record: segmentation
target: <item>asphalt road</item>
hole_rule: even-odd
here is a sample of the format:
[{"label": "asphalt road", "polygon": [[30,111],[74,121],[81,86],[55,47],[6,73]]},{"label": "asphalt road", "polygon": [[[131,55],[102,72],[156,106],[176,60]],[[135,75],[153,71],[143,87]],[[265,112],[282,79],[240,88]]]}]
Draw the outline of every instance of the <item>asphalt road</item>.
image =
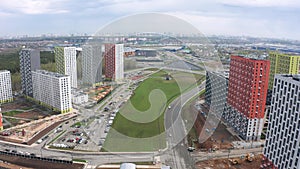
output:
[{"label": "asphalt road", "polygon": [[181,117],[181,112],[182,108],[189,100],[195,96],[202,90],[205,88],[205,82],[202,83],[202,84],[184,93],[170,104],[171,108],[166,110],[165,115],[165,127],[167,134],[167,142],[168,148],[166,152],[164,153],[163,157],[168,164],[169,165],[173,168],[180,169],[186,169],[193,168],[194,166],[194,162],[190,157],[189,153],[185,144],[185,140],[184,140],[187,134],[187,132],[185,128],[184,123]]}]

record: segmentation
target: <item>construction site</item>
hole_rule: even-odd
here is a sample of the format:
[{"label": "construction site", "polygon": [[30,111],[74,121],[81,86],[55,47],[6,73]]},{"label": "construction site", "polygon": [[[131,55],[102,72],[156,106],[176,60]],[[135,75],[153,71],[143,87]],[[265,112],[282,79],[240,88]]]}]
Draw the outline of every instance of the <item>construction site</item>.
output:
[{"label": "construction site", "polygon": [[208,132],[213,132],[209,138],[203,142],[201,143],[198,142],[198,138],[202,130],[206,120],[207,115],[209,111],[209,107],[206,106],[204,101],[204,97],[200,95],[200,97],[196,99],[188,105],[187,104],[188,107],[183,108],[183,113],[187,113],[192,114],[196,118],[193,129],[189,132],[188,139],[191,145],[196,148],[196,149],[201,151],[208,152],[220,150],[226,150],[230,148],[234,148],[232,142],[236,141],[240,141],[239,137],[234,134],[235,133],[230,132],[227,126],[222,122],[219,123],[217,127],[210,131]]},{"label": "construction site", "polygon": [[72,112],[64,114],[59,114],[52,111],[34,103],[26,101],[22,98],[17,98],[14,102],[8,103],[2,105],[2,109],[4,130],[0,134],[0,140],[2,140],[17,143],[26,144],[30,145],[35,142],[57,126],[61,123],[67,120],[77,116],[76,109]]},{"label": "construction site", "polygon": [[260,168],[260,166],[262,162],[262,156],[261,154],[255,155],[251,153],[249,153],[244,156],[233,158],[215,159],[205,161],[197,162],[196,164],[196,168],[199,169],[256,169]]}]

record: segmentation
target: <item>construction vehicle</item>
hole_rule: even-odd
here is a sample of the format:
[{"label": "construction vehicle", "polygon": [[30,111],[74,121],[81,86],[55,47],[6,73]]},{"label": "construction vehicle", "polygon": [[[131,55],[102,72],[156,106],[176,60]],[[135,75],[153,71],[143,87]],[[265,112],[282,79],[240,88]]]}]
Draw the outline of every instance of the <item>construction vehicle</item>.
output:
[{"label": "construction vehicle", "polygon": [[254,158],[254,154],[252,153],[247,153],[246,158],[247,161],[252,162]]},{"label": "construction vehicle", "polygon": [[229,159],[229,160],[233,166],[234,165],[241,164],[242,160],[239,158],[235,158],[233,159]]},{"label": "construction vehicle", "polygon": [[252,162],[254,159],[254,154],[252,153],[247,153],[245,157],[244,155],[239,158],[233,158],[228,160],[230,161],[232,165],[235,165],[240,164],[246,160],[249,162]]}]

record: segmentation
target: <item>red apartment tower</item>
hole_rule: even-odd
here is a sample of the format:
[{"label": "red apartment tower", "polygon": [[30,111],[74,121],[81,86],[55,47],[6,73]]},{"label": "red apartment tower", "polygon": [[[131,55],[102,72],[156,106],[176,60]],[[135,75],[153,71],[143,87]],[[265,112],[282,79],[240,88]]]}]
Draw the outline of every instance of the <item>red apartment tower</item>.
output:
[{"label": "red apartment tower", "polygon": [[123,56],[124,52],[124,48],[123,44],[106,44],[104,45],[105,51],[104,51],[105,69],[104,67],[105,73],[105,78],[110,79],[119,80],[117,79],[122,79],[124,76]]},{"label": "red apartment tower", "polygon": [[232,55],[231,57],[228,90],[227,106],[228,106],[227,112],[225,114],[225,119],[240,135],[243,139],[247,140],[259,140],[260,138],[263,125],[268,85],[268,81],[270,68],[270,63],[268,60],[264,60]]}]

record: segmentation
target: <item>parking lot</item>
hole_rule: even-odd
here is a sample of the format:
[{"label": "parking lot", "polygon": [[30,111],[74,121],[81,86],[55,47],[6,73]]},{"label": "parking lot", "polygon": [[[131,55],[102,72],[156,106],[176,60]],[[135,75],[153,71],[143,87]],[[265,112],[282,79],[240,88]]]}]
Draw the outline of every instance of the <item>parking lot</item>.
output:
[{"label": "parking lot", "polygon": [[[105,140],[106,136],[109,131],[118,110],[111,111],[110,109],[103,112],[101,115],[93,116],[87,119],[80,121],[75,121],[65,122],[69,124],[63,124],[55,129],[57,139],[50,145],[51,148],[66,149],[78,150],[85,151],[100,151]],[[56,137],[52,136],[51,141]]]}]

